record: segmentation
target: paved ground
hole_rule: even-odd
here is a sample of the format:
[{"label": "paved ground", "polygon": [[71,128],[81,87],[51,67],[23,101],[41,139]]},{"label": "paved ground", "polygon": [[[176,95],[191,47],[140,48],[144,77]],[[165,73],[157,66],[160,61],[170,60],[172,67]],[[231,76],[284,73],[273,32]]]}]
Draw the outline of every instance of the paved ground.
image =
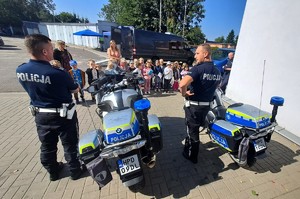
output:
[{"label": "paved ground", "polygon": [[[6,45],[0,48],[0,73],[2,74],[0,80],[0,92],[23,92],[22,87],[17,82],[15,73],[16,67],[25,62],[28,62],[29,56],[26,51],[24,47],[23,40],[22,38],[2,37]],[[72,55],[74,60],[75,58],[78,62],[78,67],[84,70],[87,68],[87,61],[90,59],[101,60],[106,59],[106,52],[101,52],[93,50],[88,49],[83,47],[70,46],[67,48]]]},{"label": "paved ground", "polygon": [[[41,165],[39,159],[39,143],[33,119],[27,108],[29,101],[27,94],[20,92],[5,92],[1,90],[0,99],[0,198],[73,198],[129,199],[150,198],[236,198],[299,198],[300,192],[300,147],[294,144],[277,133],[274,134],[268,146],[268,157],[258,161],[254,167],[245,169],[237,167],[224,151],[210,142],[209,138],[205,133],[201,134],[201,143],[199,158],[199,163],[195,165],[187,161],[181,156],[182,142],[185,137],[182,104],[182,98],[176,93],[169,95],[151,95],[149,98],[152,104],[150,112],[157,114],[163,126],[164,148],[158,156],[156,167],[152,169],[145,169],[146,187],[139,193],[133,193],[123,186],[117,173],[113,171],[113,181],[101,190],[86,173],[80,180],[73,181],[68,178],[68,171],[64,169],[62,179],[51,183],[48,175]],[[100,121],[95,113],[95,106],[87,95],[88,106],[79,105],[77,109],[81,135],[88,131],[101,126]],[[61,144],[59,143],[58,159],[64,162]],[[1,63],[5,59],[0,49]],[[14,62],[13,58],[7,61]],[[27,57],[20,54],[19,57]],[[0,82],[2,84],[8,82]]]}]

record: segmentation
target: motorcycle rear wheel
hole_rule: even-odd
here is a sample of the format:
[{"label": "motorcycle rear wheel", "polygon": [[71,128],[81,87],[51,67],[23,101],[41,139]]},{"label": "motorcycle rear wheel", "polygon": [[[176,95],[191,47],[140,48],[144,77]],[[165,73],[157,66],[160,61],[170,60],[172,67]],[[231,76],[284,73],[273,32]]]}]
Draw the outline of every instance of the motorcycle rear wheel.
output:
[{"label": "motorcycle rear wheel", "polygon": [[238,156],[231,153],[229,153],[229,155],[234,162],[241,167],[246,168],[244,167],[249,167],[253,166],[256,162],[255,153],[254,147],[251,147],[250,145],[247,155],[247,160],[244,162],[240,162],[240,160],[236,157]]},{"label": "motorcycle rear wheel", "polygon": [[128,187],[130,190],[130,191],[135,192],[133,193],[139,192],[145,187],[146,181],[145,183],[145,178],[143,175],[143,180],[142,180],[138,183]]}]

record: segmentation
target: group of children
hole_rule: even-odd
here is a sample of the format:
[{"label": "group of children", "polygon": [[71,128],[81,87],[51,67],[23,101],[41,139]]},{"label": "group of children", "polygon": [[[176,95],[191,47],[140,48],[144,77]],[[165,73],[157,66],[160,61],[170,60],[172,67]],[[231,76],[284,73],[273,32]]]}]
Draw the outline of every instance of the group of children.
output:
[{"label": "group of children", "polygon": [[[184,62],[181,66],[177,61],[173,63],[168,61],[165,65],[162,59],[156,61],[154,66],[152,63],[152,59],[148,59],[145,63],[143,58],[139,58],[129,62],[129,66],[126,60],[121,59],[119,65],[116,62],[109,60],[105,71],[101,71],[101,66],[95,63],[95,60],[90,59],[87,64],[88,64],[88,68],[85,72],[78,68],[78,64],[75,60],[71,60],[69,64],[71,68],[68,72],[74,80],[79,86],[79,97],[78,93],[74,93],[74,97],[78,105],[80,103],[79,98],[80,97],[82,102],[85,102],[84,93],[82,89],[86,86],[86,74],[88,83],[90,86],[92,82],[101,77],[105,74],[115,74],[116,66],[127,72],[137,73],[137,76],[144,80],[144,84],[142,88],[144,94],[149,95],[152,88],[156,92],[160,92],[167,93],[171,91],[178,91],[179,80],[189,72],[189,66]],[[60,61],[54,60],[50,63],[55,67],[59,68],[62,70],[66,70],[61,66]],[[92,94],[92,101],[95,101],[95,98]]]},{"label": "group of children", "polygon": [[[87,76],[87,80],[89,85],[94,81],[104,75],[104,73],[101,69],[101,66],[95,63],[95,60],[91,59],[87,63],[89,67],[87,68],[85,72],[82,70],[78,68],[78,64],[76,60],[71,60],[70,59],[69,64],[71,68],[68,72],[73,79],[76,84],[78,84],[79,88],[79,92],[73,94],[77,105],[78,104],[80,103],[78,93],[80,94],[81,102],[85,102],[84,94],[83,89],[85,87],[86,83],[86,74]],[[62,70],[65,70],[61,65],[59,61],[57,60],[51,60],[51,65]],[[95,98],[92,94],[92,101],[95,101]]]},{"label": "group of children", "polygon": [[[189,66],[185,63],[181,65],[176,61],[173,63],[169,61],[165,64],[163,59],[158,60],[153,64],[151,59],[148,59],[145,63],[143,58],[139,58],[129,62],[129,66],[125,59],[121,59],[118,66],[124,71],[129,72],[137,73],[139,77],[143,78],[144,82],[143,91],[144,94],[150,94],[150,90],[152,89],[156,92],[160,92],[167,93],[171,90],[178,91],[179,82],[182,77],[187,74],[189,70]],[[115,66],[114,63],[109,61],[108,66],[106,70],[112,71]]]}]

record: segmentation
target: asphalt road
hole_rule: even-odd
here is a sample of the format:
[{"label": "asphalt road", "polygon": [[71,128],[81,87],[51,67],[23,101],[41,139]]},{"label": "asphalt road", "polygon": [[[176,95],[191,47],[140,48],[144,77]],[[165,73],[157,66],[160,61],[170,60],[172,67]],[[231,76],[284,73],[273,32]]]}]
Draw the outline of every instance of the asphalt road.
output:
[{"label": "asphalt road", "polygon": [[[1,76],[0,81],[0,93],[11,92],[22,92],[24,91],[20,84],[18,83],[15,72],[17,67],[21,64],[29,61],[29,55],[26,51],[24,44],[24,38],[2,37],[4,41],[5,45],[0,47],[0,72]],[[67,48],[72,55],[73,59],[77,60],[79,68],[85,70],[87,67],[87,62],[89,59],[93,59],[97,61],[101,60],[106,59],[106,52],[99,52],[92,49],[88,49],[84,47],[76,46],[70,46]]]}]

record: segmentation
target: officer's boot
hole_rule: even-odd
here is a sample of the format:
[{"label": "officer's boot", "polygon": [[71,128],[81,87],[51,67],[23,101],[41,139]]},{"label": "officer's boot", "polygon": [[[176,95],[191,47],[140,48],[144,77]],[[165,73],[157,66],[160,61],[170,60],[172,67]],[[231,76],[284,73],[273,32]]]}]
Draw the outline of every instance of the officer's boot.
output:
[{"label": "officer's boot", "polygon": [[190,155],[190,148],[191,146],[189,137],[187,137],[186,136],[185,141],[184,147],[182,155],[187,159],[189,159]]},{"label": "officer's boot", "polygon": [[199,145],[200,144],[198,140],[197,142],[191,140],[191,152],[190,159],[195,165],[198,161]]},{"label": "officer's boot", "polygon": [[189,160],[195,164],[199,161],[197,159],[199,148],[199,142],[195,142],[190,139],[188,138],[190,137],[186,137],[185,141],[185,145],[184,148],[183,153],[182,153],[185,158]]}]

